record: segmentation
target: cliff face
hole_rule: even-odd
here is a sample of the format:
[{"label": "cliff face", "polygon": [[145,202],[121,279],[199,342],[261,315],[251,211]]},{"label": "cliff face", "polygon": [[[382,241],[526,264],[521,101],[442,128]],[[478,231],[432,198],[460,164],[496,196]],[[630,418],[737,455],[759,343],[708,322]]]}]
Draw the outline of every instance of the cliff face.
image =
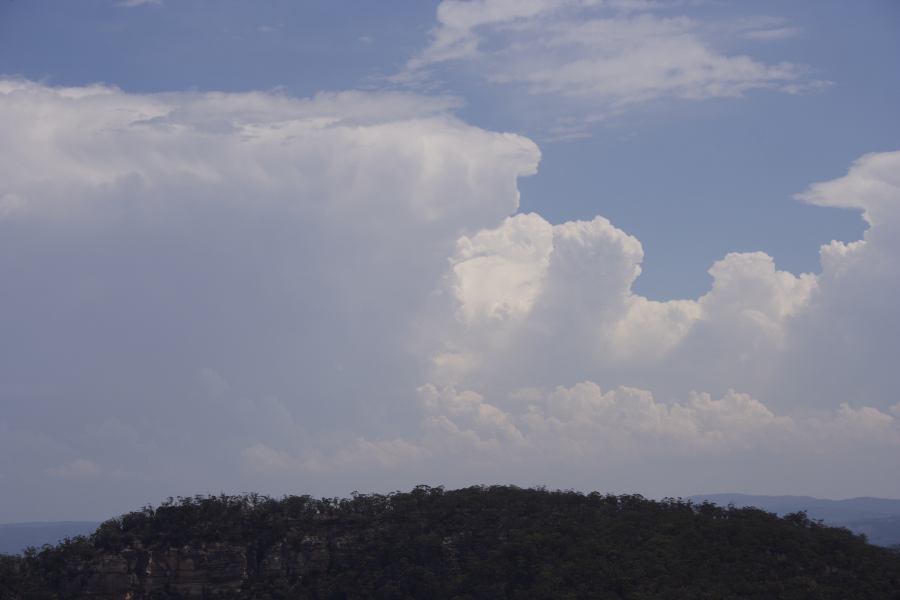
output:
[{"label": "cliff face", "polygon": [[244,548],[219,544],[198,548],[185,547],[160,550],[128,549],[116,555],[105,554],[82,566],[85,577],[72,582],[64,593],[98,600],[138,600],[172,593],[187,598],[202,598],[211,591],[223,594],[239,591],[247,577],[247,556]]},{"label": "cliff face", "polygon": [[325,541],[317,537],[306,536],[298,548],[289,548],[286,544],[278,543],[261,553],[240,545],[216,543],[176,548],[143,548],[139,544],[115,554],[104,553],[76,565],[69,565],[79,574],[69,579],[61,590],[63,597],[82,598],[93,600],[145,600],[163,598],[236,598],[254,581],[264,581],[268,585],[289,587],[327,568],[332,553]]}]

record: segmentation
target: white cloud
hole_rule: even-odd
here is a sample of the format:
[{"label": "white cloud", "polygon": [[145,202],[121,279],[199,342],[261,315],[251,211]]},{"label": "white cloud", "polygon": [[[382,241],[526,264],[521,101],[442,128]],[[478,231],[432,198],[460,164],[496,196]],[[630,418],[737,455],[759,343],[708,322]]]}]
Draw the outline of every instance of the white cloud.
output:
[{"label": "white cloud", "polygon": [[[561,386],[549,391],[529,390],[514,393],[505,403],[507,410],[489,403],[477,393],[427,385],[420,388],[420,397],[429,414],[423,423],[430,434],[434,422],[446,423],[443,430],[470,444],[469,451],[499,452],[506,447],[517,447],[528,459],[543,462],[593,456],[600,457],[612,452],[629,452],[647,455],[670,452],[743,450],[775,445],[782,451],[796,451],[828,441],[836,445],[866,440],[874,444],[900,445],[900,426],[895,418],[872,407],[853,408],[844,403],[836,410],[822,415],[797,417],[776,414],[763,403],[749,395],[729,390],[718,400],[709,394],[692,392],[685,402],[660,402],[647,390],[625,387],[604,391],[594,382],[583,382],[567,388]],[[436,442],[427,434],[420,442],[425,445]]]},{"label": "white cloud", "polygon": [[[855,162],[845,176],[812,186],[798,198],[817,205],[862,210],[863,218],[870,224],[862,240],[848,243],[834,241],[820,248],[822,271],[818,278],[818,290],[812,297],[808,308],[794,319],[795,325],[788,333],[791,345],[772,387],[797,396],[801,402],[812,393],[822,401],[838,403],[847,398],[861,398],[881,409],[886,409],[897,402],[894,357],[900,355],[900,319],[896,308],[900,301],[900,151],[865,155]],[[808,389],[797,391],[802,381]]]},{"label": "white cloud", "polygon": [[[0,345],[0,395],[4,408],[0,445],[22,459],[0,466],[4,481],[71,491],[69,476],[93,477],[99,487],[110,473],[141,473],[129,490],[136,506],[159,495],[254,487],[261,482],[287,492],[299,484],[335,494],[363,486],[397,488],[436,476],[449,485],[481,479],[588,486],[611,485],[686,494],[715,476],[718,488],[737,481],[795,484],[788,466],[803,473],[804,492],[849,489],[822,467],[870,460],[869,493],[900,493],[896,488],[897,406],[894,357],[900,355],[898,212],[900,153],[868,154],[842,178],[812,186],[801,198],[818,205],[863,210],[870,227],[863,240],[825,245],[820,274],[787,274],[763,253],[731,253],[711,267],[712,287],[698,299],[659,302],[632,291],[644,257],[640,242],[603,217],[553,225],[537,214],[519,215],[516,178],[534,173],[541,153],[530,139],[468,126],[451,113],[458,101],[407,94],[337,93],[300,100],[277,94],[130,94],[104,86],[57,88],[16,80],[0,82],[0,135],[7,141],[0,167],[0,330],[17,344]],[[25,514],[24,501],[3,510]]]},{"label": "white cloud", "polygon": [[[588,380],[569,387],[560,386],[550,390],[527,389],[490,401],[477,392],[427,384],[418,389],[424,413],[418,431],[405,440],[376,441],[358,440],[354,446],[329,458],[317,456],[313,464],[356,471],[378,465],[386,474],[437,468],[443,477],[458,478],[460,473],[496,473],[506,481],[549,482],[636,489],[676,493],[708,485],[714,479],[744,487],[754,484],[771,485],[771,479],[786,467],[792,480],[779,483],[785,490],[798,483],[828,487],[815,471],[826,468],[825,482],[836,475],[827,469],[849,460],[857,461],[873,455],[892,456],[900,447],[900,420],[873,407],[854,408],[844,403],[835,410],[796,416],[778,414],[753,396],[728,390],[718,399],[706,393],[691,392],[684,401],[659,401],[650,391],[626,387],[607,390]],[[402,448],[403,460],[379,460],[385,448]],[[311,471],[308,460],[293,458],[286,469]],[[884,468],[866,467],[889,472],[897,466],[887,463]]]},{"label": "white cloud", "polygon": [[730,335],[736,334],[736,329],[744,329],[740,336],[747,341],[753,340],[759,335],[777,343],[782,342],[785,334],[785,322],[806,306],[817,285],[816,277],[810,273],[797,276],[787,272],[777,270],[771,257],[761,252],[747,253],[731,253],[722,260],[715,263],[709,272],[713,279],[712,290],[698,301],[705,319],[728,328]]},{"label": "white cloud", "polygon": [[783,21],[766,17],[748,19],[735,25],[726,23],[718,25],[685,17],[666,16],[677,5],[651,2],[627,2],[535,0],[511,2],[504,0],[443,0],[437,9],[437,22],[428,47],[411,59],[399,80],[421,78],[428,69],[458,67],[496,83],[512,84],[530,93],[567,100],[567,113],[587,122],[602,119],[633,106],[660,99],[700,99],[739,96],[752,89],[770,89],[791,92],[822,85],[807,78],[805,66],[787,62],[767,64],[747,55],[730,54],[715,47],[712,40],[722,31],[735,29],[750,40],[784,39],[797,33]]},{"label": "white cloud", "polygon": [[658,393],[682,395],[693,389],[740,389],[770,400],[780,407],[832,408],[852,398],[885,411],[896,402],[889,357],[896,356],[899,321],[895,307],[900,297],[900,272],[897,267],[900,188],[895,180],[900,152],[866,156],[855,164],[846,177],[811,187],[801,198],[822,205],[860,208],[872,225],[860,242],[833,242],[822,247],[822,273],[797,275],[778,270],[771,257],[761,252],[731,253],[711,267],[712,288],[698,299],[657,302],[632,292],[643,255],[639,242],[602,219],[553,226],[536,215],[521,215],[461,240],[445,283],[455,302],[426,327],[442,333],[432,339],[430,379],[442,385],[475,383],[490,393],[503,392],[501,381],[540,387],[587,378],[644,387]]},{"label": "white cloud", "polygon": [[[349,432],[334,437],[353,440],[368,429],[384,426],[369,413],[410,400],[419,384],[408,340],[416,313],[427,304],[460,235],[493,225],[518,209],[517,176],[534,173],[540,154],[534,143],[523,137],[469,127],[450,113],[457,100],[404,94],[347,92],[297,99],[277,94],[128,94],[111,87],[53,88],[22,80],[0,81],[0,129],[6,157],[0,166],[0,276],[4,289],[0,327],[17,344],[0,346],[0,377],[11,391],[3,399],[9,426],[69,439],[64,460],[73,460],[93,442],[72,438],[61,425],[76,428],[117,415],[135,427],[144,453],[111,445],[96,457],[112,469],[136,466],[162,474],[154,465],[170,464],[168,478],[191,486],[190,463],[204,475],[192,483],[229,477],[228,462],[261,440],[294,456],[327,437],[306,434],[338,427]],[[2,467],[5,475],[43,469],[36,458]],[[15,391],[43,386],[37,401]]]},{"label": "white cloud", "polygon": [[463,236],[457,242],[457,251],[452,261],[452,285],[460,307],[460,317],[469,325],[481,320],[495,320],[507,318],[523,318],[530,312],[549,264],[549,258],[553,245],[553,228],[537,214],[509,216],[499,228],[481,231],[473,237]]},{"label": "white cloud", "polygon": [[[647,368],[676,368],[684,375],[710,370],[716,373],[716,387],[731,386],[730,377],[753,361],[766,360],[785,343],[787,323],[808,304],[818,282],[814,275],[795,275],[777,270],[771,258],[763,253],[730,254],[709,270],[714,282],[711,291],[697,300],[655,301],[633,293],[632,285],[639,275],[643,252],[639,241],[616,228],[606,219],[551,225],[537,215],[517,215],[494,228],[460,240],[446,280],[456,302],[456,322],[446,321],[446,311],[435,318],[443,323],[428,322],[427,328],[443,332],[432,341],[432,379],[439,382],[458,382],[468,377],[488,377],[494,371],[523,385],[555,385],[562,373],[574,378],[621,373],[623,369],[639,369],[628,374],[644,385],[654,385],[654,378]],[[722,369],[708,369],[707,353]],[[686,380],[682,393],[692,388]],[[552,354],[540,349],[553,347]]]},{"label": "white cloud", "polygon": [[847,175],[837,179],[812,185],[807,191],[797,195],[798,199],[819,206],[859,209],[863,209],[863,216],[869,224],[874,226],[882,224],[895,226],[900,216],[900,174],[897,169],[900,159],[900,151],[867,154],[855,161]]}]

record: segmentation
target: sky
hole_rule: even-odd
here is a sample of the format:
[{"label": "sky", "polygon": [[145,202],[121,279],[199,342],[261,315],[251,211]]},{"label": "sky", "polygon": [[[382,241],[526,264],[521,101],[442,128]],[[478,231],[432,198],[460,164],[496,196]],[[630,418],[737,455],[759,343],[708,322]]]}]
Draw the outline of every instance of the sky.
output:
[{"label": "sky", "polygon": [[3,0],[0,6],[0,384],[0,521],[102,519],[177,495],[250,492],[324,495],[494,483],[665,496],[721,492],[900,497],[900,394],[896,393],[900,331],[900,5],[889,0],[776,2],[613,0],[260,1],[231,0]]}]

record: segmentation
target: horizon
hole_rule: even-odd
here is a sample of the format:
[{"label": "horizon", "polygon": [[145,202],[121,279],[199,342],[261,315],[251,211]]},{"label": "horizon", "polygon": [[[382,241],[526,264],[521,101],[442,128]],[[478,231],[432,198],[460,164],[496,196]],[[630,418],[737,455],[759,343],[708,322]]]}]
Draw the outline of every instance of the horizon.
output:
[{"label": "horizon", "polygon": [[344,497],[359,488],[385,492],[435,480],[454,490],[475,481],[688,498],[693,490],[747,489],[750,495],[796,495],[823,499],[900,498],[900,402],[895,375],[900,339],[900,5],[886,1],[762,3],[619,0],[405,0],[384,8],[363,1],[117,0],[37,0],[0,6],[0,413],[1,483],[0,522],[43,522],[135,510],[149,500],[237,488],[277,497],[299,488],[316,497]]},{"label": "horizon", "polygon": [[[757,494],[733,492],[714,492],[693,494],[673,497],[669,496],[651,497],[636,494],[649,500],[658,501],[669,499],[692,501],[700,498],[715,497],[746,497],[751,498],[813,500],[831,502],[845,502],[857,500],[885,500],[900,503],[900,498],[888,498],[865,496],[846,498],[826,498],[788,494]],[[133,511],[138,511],[143,507],[159,506],[169,498],[165,498],[155,503],[145,503],[140,507],[134,507],[121,513],[100,518],[72,518],[29,521],[0,522],[0,526],[75,524],[98,524],[110,519],[116,518]],[[457,491],[477,487],[512,487],[520,489],[545,489],[549,492],[568,492],[573,491],[585,495],[596,492],[606,495],[607,493],[600,490],[587,490],[551,488],[539,485],[525,487],[508,484],[475,484],[456,488],[446,488],[442,486],[425,486],[442,488],[448,491]],[[355,490],[345,495],[331,496],[315,496],[298,492],[266,497],[277,500],[289,497],[297,497],[310,496],[314,498],[328,499],[336,497],[344,499],[353,497],[354,494],[365,495],[389,495],[395,493],[408,493],[408,490],[394,490],[390,492],[360,492]],[[202,497],[241,496],[255,493],[247,492],[232,494],[221,492],[220,493],[198,494]],[[624,492],[616,495],[633,495]],[[172,497],[176,500],[180,497]]]},{"label": "horizon", "polygon": [[[863,534],[871,544],[894,548],[900,541],[900,500],[867,497],[836,500],[796,496],[765,496],[729,493],[718,494],[699,494],[681,498],[647,498],[636,496],[653,502],[692,504],[696,506],[710,502],[728,510],[752,507],[782,517],[792,513],[803,512],[807,518],[830,527],[845,528],[856,534]],[[77,520],[12,523],[0,523],[0,554],[19,554],[29,547],[39,548],[83,536],[90,537],[103,526],[127,515],[123,514],[95,520]],[[549,489],[543,486],[527,488],[503,485],[481,485],[458,489],[447,489],[442,486],[436,486],[447,494],[463,493],[474,488],[485,490],[517,490],[556,494],[570,494],[575,492],[584,497],[590,494],[576,490]],[[185,499],[195,503],[199,499],[212,498],[217,499],[228,498],[230,502],[238,498],[249,498],[255,494],[222,495],[194,496],[190,498],[170,498],[154,507],[152,503],[129,512],[145,514],[148,509],[160,508],[166,504],[180,506]],[[386,495],[353,492],[349,497],[321,498],[327,502],[338,502],[342,505],[346,501],[369,497],[401,497],[417,492],[422,488],[435,489],[426,485],[407,491],[396,490]],[[298,497],[315,499],[308,495],[288,495],[268,499],[279,502]],[[619,497],[636,497],[625,493]]]}]

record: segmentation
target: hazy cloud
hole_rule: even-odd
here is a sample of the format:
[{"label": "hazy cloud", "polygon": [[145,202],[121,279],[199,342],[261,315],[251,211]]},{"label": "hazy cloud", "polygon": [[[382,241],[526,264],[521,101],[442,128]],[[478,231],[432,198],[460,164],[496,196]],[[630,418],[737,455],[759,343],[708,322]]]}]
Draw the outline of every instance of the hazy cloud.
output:
[{"label": "hazy cloud", "polygon": [[131,8],[142,6],[151,5],[162,5],[162,0],[121,0],[115,5],[117,6]]},{"label": "hazy cloud", "polygon": [[603,119],[636,105],[667,98],[695,100],[740,96],[752,89],[771,89],[791,93],[823,84],[809,78],[805,66],[789,62],[766,63],[747,55],[729,53],[713,42],[729,29],[750,40],[784,39],[798,32],[781,20],[763,16],[732,24],[718,24],[671,14],[676,10],[686,8],[676,3],[587,0],[535,0],[512,2],[505,0],[443,0],[437,8],[437,21],[428,46],[409,61],[399,80],[417,80],[436,68],[456,68],[495,83],[512,85],[527,93],[565,101],[566,113],[584,123]]},{"label": "hazy cloud", "polygon": [[[517,177],[535,173],[541,153],[531,139],[470,126],[452,114],[458,100],[406,94],[348,92],[301,99],[262,93],[129,94],[110,87],[57,88],[14,79],[0,82],[0,130],[8,153],[0,164],[0,330],[9,342],[0,346],[0,449],[18,458],[0,467],[5,486],[42,490],[40,500],[11,499],[0,519],[48,517],[52,498],[65,494],[87,515],[140,505],[161,495],[243,489],[345,493],[351,489],[394,488],[435,480],[450,485],[489,480],[693,494],[701,484],[838,495],[861,477],[870,493],[896,494],[897,406],[894,357],[899,355],[900,152],[864,155],[844,177],[812,186],[799,198],[818,205],[862,210],[870,226],[863,240],[825,244],[820,273],[790,274],[761,252],[729,254],[711,266],[712,288],[700,298],[663,302],[633,292],[643,258],[641,242],[603,217],[554,225],[538,214],[518,214]],[[97,506],[98,493],[123,504]],[[824,468],[848,469],[839,480]],[[860,459],[875,467],[852,470]]]}]

